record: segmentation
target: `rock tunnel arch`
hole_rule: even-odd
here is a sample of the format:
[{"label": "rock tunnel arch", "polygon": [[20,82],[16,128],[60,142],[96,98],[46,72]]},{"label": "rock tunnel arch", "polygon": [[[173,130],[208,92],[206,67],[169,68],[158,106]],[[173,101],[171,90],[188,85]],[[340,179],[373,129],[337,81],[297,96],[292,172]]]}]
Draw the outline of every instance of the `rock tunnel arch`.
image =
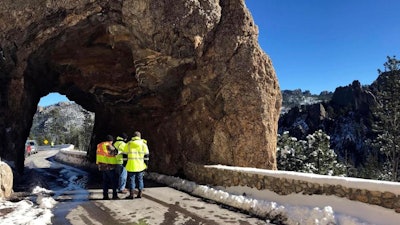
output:
[{"label": "rock tunnel arch", "polygon": [[[0,100],[2,117],[0,125],[4,128],[0,133],[2,138],[1,155],[7,157],[13,154],[19,167],[23,166],[23,143],[28,135],[37,104],[41,97],[51,92],[59,92],[86,109],[95,113],[95,121],[89,154],[89,159],[94,160],[95,146],[108,134],[132,133],[139,129],[148,141],[151,153],[151,169],[171,175],[183,171],[187,162],[202,164],[220,164],[275,169],[276,132],[281,100],[279,86],[270,60],[259,47],[257,41],[257,29],[242,0],[207,1],[174,1],[173,5],[165,1],[127,0],[122,1],[96,1],[50,2],[37,1],[35,6],[28,3],[17,4],[12,2],[0,3],[1,11],[13,26],[5,25],[0,27],[7,32],[1,34],[0,44],[2,56],[0,60],[1,77],[4,87]],[[15,15],[23,15],[28,12],[30,16],[19,20]]]}]

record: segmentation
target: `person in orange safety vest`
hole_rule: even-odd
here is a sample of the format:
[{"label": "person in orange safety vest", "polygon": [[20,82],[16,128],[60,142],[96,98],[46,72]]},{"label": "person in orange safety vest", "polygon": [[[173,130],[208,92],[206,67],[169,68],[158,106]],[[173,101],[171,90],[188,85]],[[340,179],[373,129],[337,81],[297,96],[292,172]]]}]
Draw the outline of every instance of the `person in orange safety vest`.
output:
[{"label": "person in orange safety vest", "polygon": [[113,193],[112,199],[119,199],[117,193],[117,187],[118,181],[116,171],[116,167],[118,163],[116,156],[118,152],[112,145],[114,137],[107,134],[106,141],[102,142],[97,145],[96,158],[96,164],[98,165],[98,169],[102,172],[103,184],[103,200],[109,200],[108,191],[111,186]]}]

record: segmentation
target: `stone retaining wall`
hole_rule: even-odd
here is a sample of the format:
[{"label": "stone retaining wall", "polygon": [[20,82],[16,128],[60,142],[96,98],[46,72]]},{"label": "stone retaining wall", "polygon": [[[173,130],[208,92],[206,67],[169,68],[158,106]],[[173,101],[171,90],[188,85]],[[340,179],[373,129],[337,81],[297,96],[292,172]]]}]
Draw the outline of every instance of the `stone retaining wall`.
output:
[{"label": "stone retaining wall", "polygon": [[259,190],[269,190],[281,195],[287,195],[293,193],[301,193],[305,195],[333,195],[339,197],[392,209],[400,214],[400,183],[380,181],[343,177],[337,177],[318,175],[308,175],[304,173],[300,173],[283,171],[271,171],[246,168],[243,173],[243,168],[239,168],[224,166],[208,166],[193,164],[190,163],[186,165],[185,174],[187,178],[201,184],[207,184],[215,186],[231,187],[232,186],[246,186],[252,188],[256,188]]},{"label": "stone retaining wall", "polygon": [[[269,190],[281,195],[287,195],[293,193],[301,193],[305,195],[333,195],[339,197],[392,209],[400,214],[400,183],[395,182],[379,181],[355,178],[327,176],[285,171],[273,171],[262,169],[223,166],[219,165],[213,166],[201,165],[190,163],[185,166],[185,176],[190,180],[194,181],[199,184],[207,184],[207,185],[228,187],[235,186],[245,186],[262,190]],[[57,154],[64,159],[68,159],[69,163],[83,165],[87,163],[84,152],[79,152],[67,150],[62,150]]]},{"label": "stone retaining wall", "polygon": [[90,162],[87,157],[86,158],[87,154],[85,151],[80,151],[74,150],[74,146],[72,145],[65,145],[67,146],[62,146],[59,151],[55,156],[55,159],[64,163],[77,166],[88,169],[96,170],[98,168],[95,164]]}]

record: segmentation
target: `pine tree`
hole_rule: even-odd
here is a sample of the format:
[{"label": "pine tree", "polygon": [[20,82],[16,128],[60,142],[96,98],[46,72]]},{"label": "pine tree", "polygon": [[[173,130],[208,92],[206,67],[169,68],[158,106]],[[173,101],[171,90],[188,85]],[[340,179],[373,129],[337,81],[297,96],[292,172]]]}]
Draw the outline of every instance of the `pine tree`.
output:
[{"label": "pine tree", "polygon": [[85,117],[82,129],[82,134],[80,137],[81,146],[82,146],[80,150],[84,151],[89,149],[90,140],[93,130],[94,123],[92,118],[90,114],[87,112],[83,114]]},{"label": "pine tree", "polygon": [[330,148],[330,137],[325,133],[321,130],[319,130],[307,136],[307,143],[306,148],[304,152],[307,157],[305,164],[304,172],[308,172],[313,173],[325,175],[344,175],[345,166],[341,164],[337,161],[337,155],[334,150]]},{"label": "pine tree", "polygon": [[393,58],[388,57],[388,61],[384,65],[388,71],[381,74],[376,81],[376,97],[378,104],[374,110],[374,114],[376,117],[376,121],[373,126],[377,136],[374,142],[374,146],[378,148],[380,152],[384,154],[388,161],[392,181],[398,181],[398,174],[400,159],[400,84],[400,61]]},{"label": "pine tree", "polygon": [[[391,56],[387,56],[387,62],[386,62],[383,64],[385,69],[384,72],[387,72],[396,71],[400,70],[400,60],[398,60],[397,61],[396,56],[390,57]],[[378,70],[378,73],[379,75],[383,73],[382,72],[379,68]]]},{"label": "pine tree", "polygon": [[307,136],[307,140],[298,140],[290,136],[288,132],[284,132],[283,135],[278,135],[278,144],[277,155],[278,169],[282,170],[321,174],[326,175],[345,175],[345,166],[337,161],[337,156],[333,149],[330,149],[330,137],[320,130],[312,134]]},{"label": "pine tree", "polygon": [[65,143],[65,136],[64,134],[67,130],[65,125],[65,121],[62,121],[60,113],[61,112],[57,109],[53,109],[50,113],[50,119],[45,122],[49,124],[46,127],[48,128],[44,130],[44,132],[43,136],[50,136],[58,142],[56,143]]},{"label": "pine tree", "polygon": [[[357,177],[361,177],[362,178],[379,180],[380,179],[384,176],[381,175],[385,173],[381,173],[383,168],[379,161],[378,155],[374,153],[369,153],[371,154],[368,154],[364,163],[358,168],[357,172]],[[386,172],[385,176],[387,174]]]},{"label": "pine tree", "polygon": [[290,136],[288,131],[285,131],[282,135],[278,135],[278,139],[277,158],[278,169],[282,170],[291,171],[301,171],[303,167],[303,162],[306,158],[303,152],[304,146],[305,141],[299,141],[294,137]]}]

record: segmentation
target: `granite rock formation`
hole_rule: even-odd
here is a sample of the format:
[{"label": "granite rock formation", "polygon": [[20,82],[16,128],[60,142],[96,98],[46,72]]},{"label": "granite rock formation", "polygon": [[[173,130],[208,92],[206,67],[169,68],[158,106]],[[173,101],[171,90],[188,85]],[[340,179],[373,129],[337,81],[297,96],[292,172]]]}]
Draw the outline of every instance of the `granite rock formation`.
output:
[{"label": "granite rock formation", "polygon": [[3,162],[0,162],[0,199],[2,199],[10,197],[13,192],[13,175],[11,167],[7,164]]},{"label": "granite rock formation", "polygon": [[321,130],[330,136],[330,146],[338,154],[340,159],[349,158],[356,167],[363,163],[367,157],[369,145],[374,137],[374,133],[372,128],[374,121],[373,111],[377,104],[376,93],[376,83],[369,86],[363,86],[356,80],[346,86],[336,88],[330,101],[308,105],[296,106],[280,117],[278,122],[279,126],[278,133],[282,134],[284,131],[288,131],[290,135],[298,139],[305,140],[308,134],[313,134],[316,130]]},{"label": "granite rock formation", "polygon": [[260,48],[257,40],[258,30],[243,0],[173,0],[152,1],[148,0],[58,0],[34,0],[29,1],[2,0],[0,4],[0,115],[0,152],[2,157],[15,158],[19,170],[23,168],[24,142],[28,135],[39,99],[51,92],[59,92],[86,109],[95,113],[95,124],[88,156],[93,160],[95,155],[95,145],[108,134],[117,135],[124,132],[131,135],[138,129],[148,141],[151,153],[150,169],[168,174],[181,173],[186,162],[205,164],[221,164],[276,169],[275,156],[277,125],[281,103],[281,96],[276,76],[270,59]]}]

